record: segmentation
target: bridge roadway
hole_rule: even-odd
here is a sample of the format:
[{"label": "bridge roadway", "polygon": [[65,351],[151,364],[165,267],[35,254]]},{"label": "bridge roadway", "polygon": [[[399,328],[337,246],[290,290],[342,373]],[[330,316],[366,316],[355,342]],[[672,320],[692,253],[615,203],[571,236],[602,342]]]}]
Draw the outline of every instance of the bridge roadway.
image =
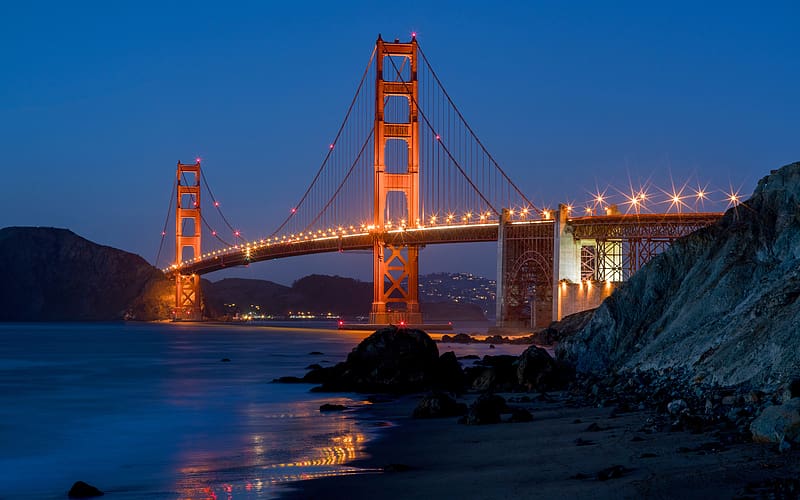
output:
[{"label": "bridge roadway", "polygon": [[[372,249],[375,231],[357,231],[326,232],[319,235],[255,241],[203,254],[200,258],[183,262],[180,266],[174,265],[164,270],[169,275],[176,273],[202,275],[223,269],[267,260],[322,253]],[[654,214],[597,215],[567,218],[567,224],[572,227],[574,238],[589,239],[624,240],[643,238],[672,240],[717,221],[722,213],[667,213]],[[484,222],[391,229],[384,233],[384,242],[394,245],[424,245],[453,243],[497,241],[499,222]],[[517,226],[529,235],[533,228],[538,235],[553,237],[554,219],[508,221],[506,233],[512,234]]]}]

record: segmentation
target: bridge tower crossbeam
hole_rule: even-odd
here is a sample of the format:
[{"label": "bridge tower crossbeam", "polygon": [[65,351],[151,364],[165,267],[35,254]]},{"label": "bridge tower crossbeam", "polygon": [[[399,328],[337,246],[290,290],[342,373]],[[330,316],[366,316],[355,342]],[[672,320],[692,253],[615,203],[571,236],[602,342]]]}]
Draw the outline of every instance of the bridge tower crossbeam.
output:
[{"label": "bridge tower crossbeam", "polygon": [[[184,274],[180,268],[181,263],[184,259],[184,251],[187,247],[192,249],[192,259],[201,256],[201,236],[200,177],[201,173],[200,162],[192,164],[177,163],[176,202],[176,242],[175,246],[176,254],[176,264],[179,268],[175,274],[176,285],[175,306],[172,319],[190,321],[202,321],[202,315],[200,277],[197,273]],[[192,223],[187,228],[187,221]]]},{"label": "bridge tower crossbeam", "polygon": [[[386,241],[386,222],[387,200],[390,193],[397,192],[404,196],[406,209],[405,220],[409,225],[416,224],[420,217],[419,153],[418,88],[418,47],[415,37],[408,43],[384,42],[379,35],[376,45],[376,84],[374,138],[374,201],[373,284],[374,292],[370,318],[372,324],[396,323],[421,324],[422,320],[418,297],[419,247],[414,245],[396,245]],[[403,171],[388,171],[386,163],[386,149],[388,140],[401,140],[407,144],[407,162]],[[408,102],[408,116],[405,122],[387,122],[384,113],[387,99],[393,97],[405,98]],[[407,65],[409,77],[405,78],[392,58],[403,59]],[[396,78],[384,79],[384,68]],[[392,310],[390,304],[400,308]]]}]

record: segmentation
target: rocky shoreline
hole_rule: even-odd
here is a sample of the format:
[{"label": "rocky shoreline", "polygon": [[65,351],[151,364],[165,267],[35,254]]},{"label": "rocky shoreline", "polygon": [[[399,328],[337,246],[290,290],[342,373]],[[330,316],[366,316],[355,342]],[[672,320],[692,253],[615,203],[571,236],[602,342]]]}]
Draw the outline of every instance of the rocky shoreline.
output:
[{"label": "rocky shoreline", "polygon": [[[324,478],[296,483],[287,498],[327,498],[325,491],[348,491],[348,498],[373,498],[376,490],[385,498],[475,497],[551,498],[560,489],[577,498],[663,497],[796,498],[800,493],[800,448],[799,437],[800,380],[791,380],[772,393],[747,386],[718,387],[677,369],[627,371],[603,377],[577,372],[534,344],[518,355],[460,356],[450,351],[439,356],[437,345],[423,331],[392,328],[377,331],[359,344],[344,362],[330,368],[313,367],[305,378],[288,381],[320,383],[319,391],[379,392],[395,396],[372,397],[369,412],[399,423],[377,441],[366,445],[369,459],[353,464],[370,473],[365,476]],[[464,471],[486,469],[504,479],[471,484]],[[545,467],[544,456],[563,465],[547,474],[533,465]],[[442,492],[440,479],[451,476],[454,486]],[[693,481],[686,481],[687,469],[696,469]],[[510,455],[508,446],[528,446]],[[407,484],[415,484],[413,494],[407,490]],[[668,493],[653,494],[663,487]],[[319,411],[332,411],[324,405]]]}]

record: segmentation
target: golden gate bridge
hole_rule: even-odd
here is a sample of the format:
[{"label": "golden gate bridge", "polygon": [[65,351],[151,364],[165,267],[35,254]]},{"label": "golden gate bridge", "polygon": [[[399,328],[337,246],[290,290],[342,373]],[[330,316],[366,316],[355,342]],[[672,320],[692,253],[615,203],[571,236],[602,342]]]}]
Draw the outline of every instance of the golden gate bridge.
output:
[{"label": "golden gate bridge", "polygon": [[[373,298],[370,324],[423,324],[417,288],[420,248],[427,245],[468,242],[497,242],[497,326],[516,326],[528,310],[532,326],[544,325],[569,313],[593,307],[675,239],[716,221],[723,213],[702,210],[711,199],[707,188],[688,189],[684,186],[658,192],[646,187],[613,193],[597,192],[582,206],[563,204],[552,210],[534,204],[508,176],[474,132],[442,84],[414,35],[408,42],[378,40],[343,119],[311,183],[278,227],[262,238],[248,240],[229,222],[201,172],[201,159],[189,164],[178,163],[170,204],[156,261],[161,257],[173,204],[175,208],[175,261],[163,271],[176,281],[174,319],[195,321],[203,318],[200,276],[220,269],[274,259],[325,252],[372,251],[373,260]],[[206,219],[200,201],[207,194],[226,230],[222,236]],[[731,189],[724,199],[728,206],[739,204],[738,194]],[[204,239],[216,242],[213,250],[200,245]]]}]

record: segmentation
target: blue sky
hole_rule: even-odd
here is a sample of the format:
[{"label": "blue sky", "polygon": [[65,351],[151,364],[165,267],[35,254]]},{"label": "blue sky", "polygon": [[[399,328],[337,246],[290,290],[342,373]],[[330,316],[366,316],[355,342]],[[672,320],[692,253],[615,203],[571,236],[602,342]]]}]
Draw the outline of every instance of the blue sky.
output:
[{"label": "blue sky", "polygon": [[[631,179],[698,178],[716,187],[740,186],[747,193],[772,169],[800,159],[800,41],[796,29],[800,13],[798,2],[409,2],[402,8],[374,2],[3,2],[0,6],[0,169],[0,226],[33,225],[66,227],[92,240],[155,259],[176,162],[202,156],[207,177],[230,218],[249,235],[268,235],[304,190],[319,165],[345,111],[378,34],[406,40],[413,30],[444,84],[486,146],[529,197],[550,204],[580,198],[597,184],[625,185]],[[271,279],[286,283],[312,271],[370,279],[370,256],[358,254],[303,257],[265,263],[210,277],[233,275]],[[485,244],[424,249],[422,271],[458,270],[494,275],[494,247]]]}]

